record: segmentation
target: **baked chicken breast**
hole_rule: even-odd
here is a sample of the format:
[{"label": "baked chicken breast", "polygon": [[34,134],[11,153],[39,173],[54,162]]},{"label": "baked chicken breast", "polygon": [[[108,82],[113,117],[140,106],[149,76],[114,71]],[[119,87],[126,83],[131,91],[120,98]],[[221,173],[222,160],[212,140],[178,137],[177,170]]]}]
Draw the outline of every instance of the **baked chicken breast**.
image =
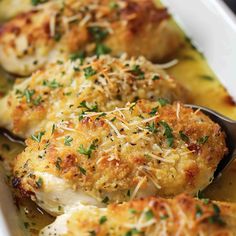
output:
[{"label": "baked chicken breast", "polygon": [[154,0],[118,0],[114,1],[106,0],[57,0],[42,4],[30,11],[19,15],[1,26],[0,27],[0,63],[4,69],[11,73],[23,76],[29,75],[34,71],[49,62],[68,55],[75,57],[82,53],[100,55],[110,53],[113,55],[119,55],[124,52],[131,56],[137,56],[141,55],[151,60],[158,61],[162,61],[168,58],[176,52],[182,42],[182,37],[180,33],[172,24],[170,17],[166,9],[155,6]]},{"label": "baked chicken breast", "polygon": [[19,155],[15,161],[13,185],[19,189],[23,194],[29,195],[43,208],[53,214],[61,214],[66,209],[78,203],[100,206],[114,202],[122,202],[142,197],[153,196],[162,196],[166,197],[173,196],[183,192],[192,194],[196,194],[210,183],[217,165],[227,151],[224,134],[218,124],[213,123],[207,116],[200,112],[196,112],[178,103],[171,105],[160,102],[152,102],[141,100],[125,107],[106,112],[89,112],[83,111],[78,115],[73,115],[68,119],[62,119],[59,123],[55,123],[50,129],[40,131],[26,141],[27,146],[24,152]]},{"label": "baked chicken breast", "polygon": [[95,57],[74,60],[62,61],[49,65],[44,69],[38,71],[29,78],[25,80],[19,80],[8,95],[0,100],[0,126],[8,129],[15,134],[24,138],[28,137],[41,128],[47,129],[47,124],[51,126],[53,122],[73,116],[78,116],[81,110],[90,111],[107,111],[116,107],[123,107],[128,102],[132,102],[138,99],[147,99],[156,101],[159,97],[167,99],[171,102],[178,100],[185,102],[189,102],[188,92],[176,82],[158,66],[149,62],[142,57],[135,59],[126,59],[124,56],[118,59],[107,56],[102,56],[98,59]]},{"label": "baked chicken breast", "polygon": [[181,195],[173,199],[151,198],[133,201],[126,203],[109,205],[108,208],[101,208],[79,205],[65,214],[57,218],[55,222],[41,230],[39,236],[47,236],[51,235],[58,236],[90,236],[88,235],[105,236],[107,235],[118,236],[122,235],[127,236],[137,235],[156,236],[171,236],[175,235],[184,236],[231,236],[236,235],[236,205],[222,202],[212,202],[207,199],[198,200],[186,195]]}]

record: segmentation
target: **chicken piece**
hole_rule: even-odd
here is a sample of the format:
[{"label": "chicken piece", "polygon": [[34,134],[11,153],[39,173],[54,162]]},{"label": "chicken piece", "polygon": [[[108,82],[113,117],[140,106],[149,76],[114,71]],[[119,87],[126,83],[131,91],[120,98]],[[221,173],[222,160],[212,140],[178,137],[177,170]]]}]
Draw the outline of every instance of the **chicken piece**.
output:
[{"label": "chicken piece", "polygon": [[0,3],[0,22],[3,21],[5,21],[11,18],[16,16],[17,14],[28,11],[31,9],[32,9],[33,5],[31,4],[31,0],[1,0]]},{"label": "chicken piece", "polygon": [[161,98],[167,99],[171,102],[178,100],[185,102],[189,102],[188,93],[157,65],[153,65],[142,57],[128,60],[124,57],[117,59],[107,56],[102,56],[98,59],[95,57],[87,58],[83,60],[69,61],[59,61],[46,67],[45,69],[38,71],[29,78],[25,80],[21,80],[16,84],[11,92],[7,96],[0,100],[0,126],[8,129],[15,134],[24,138],[28,137],[43,127],[46,129],[47,124],[51,124],[57,120],[75,115],[77,116],[82,107],[87,111],[107,111],[116,107],[123,107],[128,102],[132,102],[138,98],[154,100]]},{"label": "chicken piece", "polygon": [[53,1],[40,5],[33,10],[20,15],[0,27],[0,63],[8,72],[23,76],[29,75],[34,71],[49,62],[54,61],[58,58],[66,57],[70,56],[75,57],[79,55],[78,51],[83,51],[83,53],[100,55],[110,53],[113,55],[119,55],[125,51],[131,56],[144,56],[151,60],[160,61],[167,59],[174,54],[179,47],[183,40],[181,33],[176,28],[170,20],[170,16],[165,8],[156,7],[152,0],[126,0],[128,1],[119,0],[112,2],[109,0],[60,0]]},{"label": "chicken piece", "polygon": [[141,100],[110,112],[83,112],[79,115],[71,113],[69,120],[62,118],[60,122],[53,125],[51,129],[41,130],[26,141],[27,146],[24,152],[19,155],[15,161],[13,185],[19,189],[24,194],[29,195],[43,208],[53,214],[60,214],[66,209],[78,202],[91,205],[102,206],[107,203],[128,201],[137,198],[151,196],[161,196],[168,197],[183,193],[195,194],[207,186],[211,181],[215,170],[219,162],[227,151],[224,134],[218,124],[213,123],[207,116],[200,112],[196,112],[178,103],[171,105],[160,102],[153,102]]},{"label": "chicken piece", "polygon": [[176,235],[183,236],[231,236],[236,235],[236,204],[220,202],[212,202],[207,199],[195,199],[187,195],[181,195],[173,199],[151,198],[133,201],[126,203],[109,205],[108,208],[100,208],[80,205],[69,211],[65,214],[57,218],[55,222],[41,230],[39,236],[47,236],[51,235],[58,236],[87,236],[91,235],[102,236],[110,235],[115,236],[121,236],[119,235],[130,236],[134,235],[159,236],[163,235],[170,236]]}]

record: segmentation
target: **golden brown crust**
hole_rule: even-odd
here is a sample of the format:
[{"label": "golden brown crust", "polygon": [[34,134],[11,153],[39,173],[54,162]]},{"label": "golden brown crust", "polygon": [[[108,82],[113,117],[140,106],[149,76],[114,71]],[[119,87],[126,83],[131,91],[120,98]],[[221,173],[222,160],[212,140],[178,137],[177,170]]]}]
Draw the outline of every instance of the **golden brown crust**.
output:
[{"label": "golden brown crust", "polygon": [[110,52],[114,55],[119,55],[124,52],[131,56],[136,56],[143,55],[149,59],[159,61],[167,58],[177,50],[182,40],[180,35],[169,21],[169,15],[165,9],[156,7],[152,0],[130,0],[126,1],[120,0],[113,4],[108,0],[85,0],[81,1],[71,0],[54,1],[41,5],[30,12],[24,13],[9,21],[0,28],[0,61],[3,67],[10,72],[21,75],[28,75],[47,62],[79,50],[85,51],[89,54],[102,54]]},{"label": "golden brown crust", "polygon": [[[175,235],[185,236],[187,235],[196,236],[200,235],[207,236],[231,236],[235,235],[236,225],[235,217],[236,211],[236,205],[228,203],[212,202],[206,199],[199,200],[186,195],[181,195],[173,199],[149,198],[116,205],[109,205],[107,209],[102,209],[80,206],[77,210],[73,210],[67,214],[64,221],[63,216],[59,217],[54,223],[46,227],[40,232],[40,236],[46,236],[53,232],[53,235],[74,236],[78,235],[82,236],[91,234],[97,236],[114,235],[112,236],[125,235],[153,235],[157,236],[162,235],[170,236]],[[60,224],[58,219],[61,219]],[[61,231],[63,227],[64,232]]]},{"label": "golden brown crust", "polygon": [[[110,202],[122,202],[145,195],[174,196],[183,192],[194,194],[208,185],[219,162],[227,151],[224,135],[221,131],[219,125],[214,123],[206,116],[200,112],[195,112],[179,104],[161,106],[159,102],[140,101],[135,104],[130,104],[125,108],[106,113],[84,113],[80,121],[76,118],[66,119],[54,125],[53,134],[51,129],[41,134],[39,139],[39,133],[26,141],[27,147],[24,152],[17,157],[14,170],[15,176],[21,179],[21,187],[27,191],[38,192],[36,191],[47,192],[48,185],[44,183],[39,190],[37,183],[40,178],[44,182],[42,172],[64,179],[75,191],[82,191],[100,201],[108,197]],[[189,150],[193,144],[198,146],[198,150]]]},{"label": "golden brown crust", "polygon": [[154,100],[161,98],[167,99],[171,102],[178,100],[185,102],[189,102],[189,96],[185,89],[173,80],[163,71],[143,58],[131,59],[129,60],[124,57],[117,59],[107,56],[103,56],[98,59],[94,57],[85,59],[82,66],[80,60],[74,61],[58,61],[57,63],[48,65],[45,69],[40,70],[35,73],[29,78],[16,84],[8,95],[0,101],[2,109],[0,111],[1,120],[0,125],[12,131],[16,134],[22,137],[28,137],[39,129],[46,128],[47,124],[55,122],[63,117],[65,118],[78,111],[81,102],[86,101],[88,106],[94,106],[101,111],[107,111],[116,107],[123,107],[127,102],[131,102],[138,98]]}]

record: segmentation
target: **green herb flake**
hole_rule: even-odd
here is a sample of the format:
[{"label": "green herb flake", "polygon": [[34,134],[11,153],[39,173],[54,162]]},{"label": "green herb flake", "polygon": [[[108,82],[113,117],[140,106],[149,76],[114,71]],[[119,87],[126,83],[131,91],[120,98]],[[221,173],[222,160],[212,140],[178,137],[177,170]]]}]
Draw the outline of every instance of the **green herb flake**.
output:
[{"label": "green herb flake", "polygon": [[26,98],[27,103],[31,103],[31,100],[34,94],[35,94],[35,90],[33,90],[26,89],[25,88],[24,95]]},{"label": "green herb flake", "polygon": [[95,27],[89,27],[88,30],[91,35],[94,41],[95,40],[96,42],[100,42],[104,40],[109,34],[107,30],[103,28],[98,26],[93,26]]},{"label": "green herb flake", "polygon": [[149,113],[151,116],[155,116],[158,110],[158,107],[154,107],[156,108],[152,108],[151,112]]},{"label": "green herb flake", "polygon": [[33,101],[33,105],[37,106],[41,104],[42,100],[42,97],[40,95],[35,99]]},{"label": "green herb flake", "polygon": [[46,133],[44,132],[40,132],[36,135],[31,135],[31,139],[39,143],[41,142],[41,140],[42,136]]},{"label": "green herb flake", "polygon": [[161,220],[165,220],[169,218],[169,215],[165,214],[161,216],[160,217]]},{"label": "green herb flake", "polygon": [[154,122],[150,123],[152,124],[147,124],[146,128],[149,132],[156,133],[157,131],[157,130],[156,126]]},{"label": "green herb flake", "polygon": [[152,78],[153,81],[160,80],[160,76],[158,75],[154,75]]},{"label": "green herb flake", "polygon": [[36,182],[36,185],[39,190],[42,186],[43,184],[43,180],[40,176],[39,178]]},{"label": "green herb flake", "polygon": [[129,212],[132,214],[137,214],[137,213],[136,209],[129,209]]},{"label": "green herb flake", "polygon": [[101,55],[109,54],[111,51],[111,49],[105,45],[100,43],[96,45],[95,54],[99,57]]},{"label": "green herb flake", "polygon": [[170,103],[167,99],[163,98],[159,98],[157,101],[157,103],[158,101],[161,106],[162,107],[163,107],[168,104],[170,104]]},{"label": "green herb flake", "polygon": [[44,80],[43,82],[43,86],[46,86],[52,89],[56,89],[57,88],[62,87],[62,84],[58,83],[55,78],[54,80],[50,81]]},{"label": "green herb flake", "polygon": [[174,142],[174,136],[172,132],[172,130],[169,125],[165,122],[164,121],[160,121],[159,124],[165,129],[164,134],[164,135],[167,139],[168,146],[171,147],[173,146]]},{"label": "green herb flake", "polygon": [[98,105],[97,104],[89,106],[86,101],[82,101],[80,104],[79,108],[85,108],[86,110],[86,112],[98,112]]},{"label": "green herb flake", "polygon": [[204,144],[208,141],[209,137],[210,136],[204,136],[200,138],[197,140],[198,145],[199,144]]},{"label": "green herb flake", "polygon": [[112,1],[109,3],[109,7],[112,9],[118,9],[119,7],[118,3],[114,1]]},{"label": "green herb flake", "polygon": [[154,215],[152,210],[150,208],[149,210],[145,212],[145,217],[147,221],[153,219]]},{"label": "green herb flake", "polygon": [[34,6],[38,6],[36,5],[47,2],[47,0],[31,0],[31,4]]},{"label": "green herb flake", "polygon": [[201,75],[200,78],[208,81],[212,81],[215,79],[211,76],[207,75]]},{"label": "green herb flake", "polygon": [[130,71],[136,78],[137,80],[141,80],[145,79],[145,74],[141,69],[139,65],[134,65],[132,69]]},{"label": "green herb flake", "polygon": [[7,150],[5,151],[10,151],[10,147],[9,144],[5,143],[2,144],[2,149]]},{"label": "green herb flake", "polygon": [[98,72],[96,71],[90,66],[88,67],[87,67],[83,70],[84,72],[85,78],[87,79],[92,76],[93,76]]},{"label": "green herb flake", "polygon": [[29,223],[28,222],[24,222],[24,226],[26,230],[27,229],[29,228]]},{"label": "green herb flake", "polygon": [[70,60],[73,61],[77,61],[75,60],[80,59],[82,65],[84,60],[86,56],[86,55],[85,51],[78,51],[76,52],[75,52],[71,54],[70,55]]},{"label": "green herb flake", "polygon": [[106,216],[102,216],[99,220],[99,224],[101,225],[105,223],[107,221],[107,217]]},{"label": "green herb flake", "polygon": [[84,175],[86,175],[86,171],[83,167],[79,166],[79,168],[80,172]]},{"label": "green herb flake", "polygon": [[89,234],[89,236],[96,236],[97,235],[95,231],[93,230],[88,232]]},{"label": "green herb flake", "polygon": [[139,234],[140,236],[140,234],[143,235],[144,235],[144,233],[140,231],[135,228],[132,229],[127,232],[126,232],[125,236],[131,236]]},{"label": "green herb flake", "polygon": [[54,134],[56,128],[56,124],[54,124],[53,123],[52,128],[51,134]]},{"label": "green herb flake", "polygon": [[186,143],[188,143],[190,141],[188,136],[182,131],[179,131],[180,138]]},{"label": "green herb flake", "polygon": [[195,214],[196,218],[200,218],[203,214],[202,208],[198,205],[196,205],[195,208]]},{"label": "green herb flake", "polygon": [[64,142],[65,146],[71,146],[71,141],[72,143],[73,139],[71,136],[66,136]]},{"label": "green herb flake", "polygon": [[89,157],[87,158],[90,158],[92,153],[97,147],[97,145],[96,145],[98,141],[99,140],[94,140],[90,146],[89,145],[88,149],[85,149],[83,145],[81,144],[78,150],[79,153],[85,155]]},{"label": "green herb flake", "polygon": [[61,166],[62,160],[60,157],[58,157],[55,163],[56,168],[59,170],[61,170]]},{"label": "green herb flake", "polygon": [[107,203],[109,202],[109,197],[106,196],[102,201],[102,203],[106,204]]},{"label": "green herb flake", "polygon": [[116,119],[116,117],[114,117],[109,121],[114,122]]}]

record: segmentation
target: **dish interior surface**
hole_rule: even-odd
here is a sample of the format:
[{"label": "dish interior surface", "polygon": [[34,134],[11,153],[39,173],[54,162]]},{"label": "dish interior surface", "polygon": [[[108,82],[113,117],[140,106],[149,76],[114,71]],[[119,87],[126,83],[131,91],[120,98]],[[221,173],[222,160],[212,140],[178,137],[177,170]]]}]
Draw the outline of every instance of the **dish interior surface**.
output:
[{"label": "dish interior surface", "polygon": [[[179,52],[176,59],[180,60],[178,64],[167,70],[171,75],[188,88],[193,97],[193,103],[211,108],[233,119],[236,119],[236,105],[233,100],[214,74],[208,65],[208,64],[203,55],[197,51],[188,38],[186,38],[186,43]],[[31,235],[37,235],[39,230],[52,222],[54,218],[50,216],[36,206],[33,202],[28,199],[15,199],[21,221],[21,227],[24,232],[27,232]],[[236,182],[232,180],[236,179],[236,162],[234,162],[225,172],[220,179],[209,186],[203,193],[207,197],[214,200],[220,200],[236,202]],[[5,174],[8,178],[10,175],[10,169],[12,165],[12,162],[16,155],[22,151],[24,147],[23,145],[10,140],[1,133],[0,140],[0,162],[3,166],[5,170]],[[2,71],[0,73],[0,96],[3,96],[11,87],[14,81]]]}]

